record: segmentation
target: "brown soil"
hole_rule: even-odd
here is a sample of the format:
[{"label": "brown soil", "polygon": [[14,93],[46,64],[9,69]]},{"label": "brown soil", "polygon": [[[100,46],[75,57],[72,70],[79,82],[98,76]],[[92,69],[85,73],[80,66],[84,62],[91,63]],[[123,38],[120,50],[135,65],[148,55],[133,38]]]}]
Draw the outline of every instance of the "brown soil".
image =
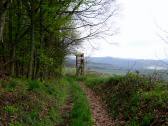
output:
[{"label": "brown soil", "polygon": [[111,118],[106,110],[105,105],[102,101],[101,98],[96,95],[92,90],[88,88],[83,84],[81,84],[81,88],[83,89],[86,94],[91,107],[91,109],[94,121],[94,126],[115,126],[114,120]]},{"label": "brown soil", "polygon": [[63,121],[61,124],[57,125],[58,126],[69,126],[70,124],[70,113],[72,109],[73,105],[72,95],[71,97],[70,95],[65,105],[62,107],[61,112],[62,117]]}]

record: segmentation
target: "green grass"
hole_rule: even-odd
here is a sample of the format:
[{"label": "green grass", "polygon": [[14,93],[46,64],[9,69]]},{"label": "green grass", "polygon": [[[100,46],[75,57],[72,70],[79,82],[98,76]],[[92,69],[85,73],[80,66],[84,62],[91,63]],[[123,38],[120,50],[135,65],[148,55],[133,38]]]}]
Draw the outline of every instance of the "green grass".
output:
[{"label": "green grass", "polygon": [[61,107],[65,102],[69,92],[69,83],[65,80],[49,80],[41,82],[37,80],[33,80],[15,79],[11,78],[11,79],[5,81],[1,80],[0,83],[0,117],[3,121],[2,122],[3,124],[7,123],[11,126],[53,126],[60,123],[62,121],[61,116],[59,111]]},{"label": "green grass", "polygon": [[92,117],[89,104],[87,100],[86,96],[80,87],[79,83],[77,83],[74,79],[70,78],[68,79],[72,87],[73,91],[73,108],[71,114],[71,122],[70,126],[92,126]]},{"label": "green grass", "polygon": [[65,67],[63,70],[63,74],[66,75],[66,74],[75,75],[76,71],[76,68],[74,67]]},{"label": "green grass", "polygon": [[147,77],[143,77],[135,74],[129,74],[125,76],[123,76],[103,77],[95,75],[96,76],[90,75],[92,76],[86,76],[83,80],[86,84],[88,86],[92,89],[100,96],[101,96],[104,101],[107,105],[109,112],[113,117],[114,118],[122,120],[120,121],[125,121],[125,125],[132,126],[148,126],[153,123],[155,123],[155,125],[166,125],[166,122],[168,122],[167,112],[168,108],[168,85],[164,84],[164,82],[157,82],[151,83],[151,82]]},{"label": "green grass", "polygon": [[168,108],[168,85],[163,82],[156,82],[152,83],[147,77],[143,77],[135,74],[129,74],[125,76],[114,76],[110,77],[106,75],[100,74],[92,74],[94,73],[80,77],[68,76],[61,80],[49,80],[41,82],[37,80],[15,79],[12,78],[8,80],[0,80],[0,117],[3,121],[2,122],[3,124],[7,123],[11,126],[53,126],[60,123],[64,121],[61,117],[60,112],[60,108],[64,105],[71,90],[73,101],[73,106],[72,110],[70,114],[70,126],[92,126],[93,124],[92,116],[87,98],[85,94],[77,81],[84,81],[86,85],[95,91],[97,95],[99,95],[107,105],[108,110],[112,117],[120,121],[124,121],[126,126],[148,126],[154,123],[154,125],[161,125],[166,126],[166,122],[168,122],[167,112]]},{"label": "green grass", "polygon": [[0,80],[0,117],[3,121],[2,124],[8,123],[8,125],[13,126],[54,126],[58,124],[64,124],[61,113],[60,112],[61,107],[64,105],[67,99],[71,92],[72,92],[73,100],[73,105],[72,112],[70,112],[70,126],[92,126],[92,117],[89,104],[87,100],[86,96],[74,78],[75,77],[64,77],[64,79],[57,81],[59,80],[47,80],[42,82],[37,80],[16,79],[12,78],[6,81]]}]

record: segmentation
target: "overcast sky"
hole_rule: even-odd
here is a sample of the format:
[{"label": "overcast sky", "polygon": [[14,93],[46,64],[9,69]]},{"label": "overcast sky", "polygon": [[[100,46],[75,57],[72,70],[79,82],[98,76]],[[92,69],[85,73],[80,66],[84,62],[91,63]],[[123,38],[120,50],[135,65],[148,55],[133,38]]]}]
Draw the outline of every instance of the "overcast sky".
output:
[{"label": "overcast sky", "polygon": [[160,38],[166,38],[166,34],[162,31],[164,30],[168,32],[168,0],[118,0],[119,7],[120,9],[116,18],[115,16],[115,25],[119,26],[120,29],[118,34],[112,37],[106,37],[107,41],[99,39],[91,40],[91,42],[89,43],[85,43],[84,49],[86,54],[90,56],[94,56],[99,57],[108,56],[125,58],[148,59],[162,59],[167,57],[168,59],[168,43],[167,43]]}]

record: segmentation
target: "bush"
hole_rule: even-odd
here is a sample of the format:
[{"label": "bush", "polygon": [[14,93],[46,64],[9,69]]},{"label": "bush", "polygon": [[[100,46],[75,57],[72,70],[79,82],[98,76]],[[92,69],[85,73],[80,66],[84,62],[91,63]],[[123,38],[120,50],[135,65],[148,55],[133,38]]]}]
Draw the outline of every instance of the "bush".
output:
[{"label": "bush", "polygon": [[18,110],[19,109],[13,106],[8,105],[4,107],[4,111],[7,113],[12,114],[16,113]]},{"label": "bush", "polygon": [[4,88],[9,91],[13,91],[16,87],[17,85],[17,81],[14,79],[12,79],[8,81],[2,81],[1,79],[0,84],[0,85],[3,89]]},{"label": "bush", "polygon": [[40,86],[40,85],[38,81],[36,80],[29,80],[28,85],[28,90],[30,91],[35,90],[41,87]]},{"label": "bush", "polygon": [[[168,85],[162,84],[161,82],[157,82],[151,83],[150,79],[146,78],[148,77],[143,77],[139,75],[131,73],[128,74],[124,76],[115,76],[107,78],[98,78],[100,77],[89,78],[85,80],[86,84],[87,85],[93,89],[97,94],[101,96],[103,100],[107,105],[109,111],[112,116],[117,119],[125,120],[126,124],[124,125],[141,126],[147,126],[153,123],[154,121],[158,126],[163,121],[163,117],[167,116],[166,111],[168,108]],[[168,120],[168,116],[167,118],[164,118],[164,121]]]}]

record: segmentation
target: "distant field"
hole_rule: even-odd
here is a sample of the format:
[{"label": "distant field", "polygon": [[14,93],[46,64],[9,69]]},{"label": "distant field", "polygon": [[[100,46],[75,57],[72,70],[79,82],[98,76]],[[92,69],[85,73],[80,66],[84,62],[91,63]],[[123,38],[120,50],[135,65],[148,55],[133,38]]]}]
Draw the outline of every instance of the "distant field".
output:
[{"label": "distant field", "polygon": [[64,70],[64,74],[71,73],[71,74],[75,74],[76,70],[75,67],[65,67]]},{"label": "distant field", "polygon": [[[96,63],[95,67],[92,63],[92,66],[88,67],[87,65],[86,69],[86,73],[99,73],[107,75],[125,75],[129,72],[135,72],[135,70],[132,70],[128,71],[130,70],[119,69],[115,69],[111,67],[105,66],[98,66]],[[150,70],[141,70],[139,71],[140,73],[141,74],[149,76],[155,76],[160,79],[163,80],[164,80],[168,81],[168,76],[167,71],[157,70],[158,71]],[[66,72],[64,73],[69,73],[74,75],[76,70],[74,67],[66,67],[64,71]]]},{"label": "distant field", "polygon": [[156,73],[165,74],[168,72],[165,70],[160,70],[144,69],[139,69],[137,70],[133,68],[126,68],[128,69],[124,68],[118,68],[110,64],[94,63],[88,63],[86,67],[87,69],[87,71],[94,71],[98,72],[111,74],[114,75],[112,74],[119,75],[124,75],[129,72],[135,72],[137,71],[141,74],[149,74]]},{"label": "distant field", "polygon": [[[153,76],[153,75],[158,76],[156,77],[164,80],[168,80],[168,66],[161,61],[153,60],[134,60],[124,59],[108,58],[97,58],[91,57],[87,62],[85,65],[86,71],[92,72],[96,72],[104,74],[115,75],[124,75],[128,73],[129,72],[139,72],[139,74],[141,74]],[[75,59],[71,59],[67,60],[66,69],[66,71],[69,71],[69,73],[75,73]]]}]

